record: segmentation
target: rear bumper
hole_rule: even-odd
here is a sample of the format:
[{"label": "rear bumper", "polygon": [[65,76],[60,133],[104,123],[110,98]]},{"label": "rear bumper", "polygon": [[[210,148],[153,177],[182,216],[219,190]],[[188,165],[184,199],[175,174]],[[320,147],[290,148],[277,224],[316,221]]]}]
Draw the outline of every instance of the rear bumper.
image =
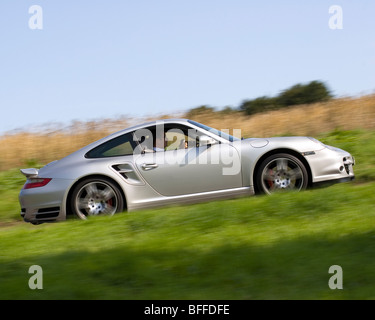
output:
[{"label": "rear bumper", "polygon": [[61,211],[61,207],[48,207],[50,208],[35,209],[31,209],[21,208],[21,216],[24,220],[25,222],[29,222],[34,224],[38,224],[46,222],[51,222],[64,220],[65,219],[60,216]]},{"label": "rear bumper", "polygon": [[52,179],[50,183],[43,187],[30,189],[21,189],[19,196],[19,200],[21,208],[21,216],[25,222],[29,222],[35,224],[46,222],[61,221],[66,219],[66,196],[70,186],[75,181],[63,179]]}]

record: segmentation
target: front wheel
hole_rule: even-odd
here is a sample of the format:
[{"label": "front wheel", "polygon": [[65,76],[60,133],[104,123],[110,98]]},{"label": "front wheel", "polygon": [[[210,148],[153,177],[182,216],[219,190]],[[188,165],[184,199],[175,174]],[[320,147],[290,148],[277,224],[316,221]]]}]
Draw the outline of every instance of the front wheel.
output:
[{"label": "front wheel", "polygon": [[258,190],[263,193],[270,194],[281,191],[298,191],[306,189],[308,185],[308,173],[303,163],[295,156],[288,154],[275,154],[265,159],[260,166],[256,176],[256,185]]},{"label": "front wheel", "polygon": [[74,214],[81,219],[85,220],[87,217],[97,215],[112,215],[116,213],[124,211],[124,202],[121,193],[116,185],[108,179],[102,178],[90,178],[79,183],[74,189],[71,200],[71,207]]}]

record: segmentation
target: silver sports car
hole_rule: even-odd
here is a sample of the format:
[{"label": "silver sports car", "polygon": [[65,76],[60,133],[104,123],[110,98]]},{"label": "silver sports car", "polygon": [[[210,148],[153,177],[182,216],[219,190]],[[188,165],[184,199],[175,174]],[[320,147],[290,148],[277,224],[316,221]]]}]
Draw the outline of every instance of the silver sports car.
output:
[{"label": "silver sports car", "polygon": [[306,137],[284,137],[243,139],[230,135],[228,130],[219,131],[194,121],[183,119],[171,119],[152,122],[132,127],[108,136],[40,169],[21,169],[27,180],[19,196],[21,207],[21,214],[25,221],[36,224],[49,221],[60,221],[65,219],[69,213],[84,219],[92,215],[106,214],[111,215],[120,212],[171,204],[196,202],[262,193],[268,194],[291,190],[299,191],[320,183],[346,181],[354,179],[354,159],[348,152],[323,144],[314,138]]}]

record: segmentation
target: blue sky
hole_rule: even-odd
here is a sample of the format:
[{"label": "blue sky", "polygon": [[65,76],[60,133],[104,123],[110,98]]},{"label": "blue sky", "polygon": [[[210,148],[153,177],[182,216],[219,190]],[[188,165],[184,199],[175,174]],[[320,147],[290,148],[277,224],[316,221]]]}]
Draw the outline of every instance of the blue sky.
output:
[{"label": "blue sky", "polygon": [[[350,1],[346,0],[288,1],[212,0],[139,0],[135,1],[115,0],[100,1],[42,0],[2,0],[0,4],[1,17],[0,22],[0,97],[1,119],[0,132],[54,122],[70,123],[73,119],[82,121],[126,115],[138,117],[183,111],[201,105],[237,107],[243,100],[265,95],[275,96],[282,90],[295,84],[318,80],[326,82],[336,96],[350,96],[373,93],[375,88],[375,4],[373,0]],[[330,30],[328,23],[332,15],[328,12],[330,5],[340,5],[343,11],[343,30]],[[43,9],[43,30],[29,29],[29,8],[37,4]]]}]

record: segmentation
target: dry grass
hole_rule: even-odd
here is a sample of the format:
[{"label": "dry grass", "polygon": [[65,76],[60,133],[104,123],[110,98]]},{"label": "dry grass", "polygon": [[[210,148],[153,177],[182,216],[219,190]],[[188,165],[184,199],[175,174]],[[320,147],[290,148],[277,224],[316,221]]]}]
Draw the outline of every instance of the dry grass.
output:
[{"label": "dry grass", "polygon": [[[192,119],[219,129],[240,129],[243,137],[264,137],[278,135],[306,135],[313,136],[336,129],[350,130],[355,129],[375,129],[375,95],[368,95],[357,98],[345,98],[335,99],[325,103],[298,106],[264,113],[251,116],[246,116],[239,112],[226,113],[220,112],[209,112],[192,117]],[[37,163],[46,163],[61,158],[78,149],[111,133],[143,121],[145,119],[128,119],[119,119],[84,122],[74,122],[71,126],[54,130],[41,130],[35,133],[24,131],[6,134],[0,137],[0,170],[30,165]],[[164,115],[157,119],[169,117]]]},{"label": "dry grass", "polygon": [[84,122],[74,122],[71,126],[55,130],[40,130],[40,132],[32,132],[22,131],[6,134],[0,137],[0,170],[3,170],[28,165],[32,166],[38,163],[44,164],[63,157],[94,141],[106,136],[111,133],[120,130],[129,126],[129,122],[123,119],[118,120],[107,120]]},{"label": "dry grass", "polygon": [[319,103],[292,107],[285,109],[277,110],[251,116],[247,116],[236,113],[225,114],[218,112],[210,112],[193,117],[193,119],[218,129],[241,129],[244,137],[267,137],[277,135],[309,135],[313,136],[336,129],[348,130],[361,128],[366,129],[375,128],[375,95],[369,95],[358,98],[347,98],[335,99],[325,103]]}]

